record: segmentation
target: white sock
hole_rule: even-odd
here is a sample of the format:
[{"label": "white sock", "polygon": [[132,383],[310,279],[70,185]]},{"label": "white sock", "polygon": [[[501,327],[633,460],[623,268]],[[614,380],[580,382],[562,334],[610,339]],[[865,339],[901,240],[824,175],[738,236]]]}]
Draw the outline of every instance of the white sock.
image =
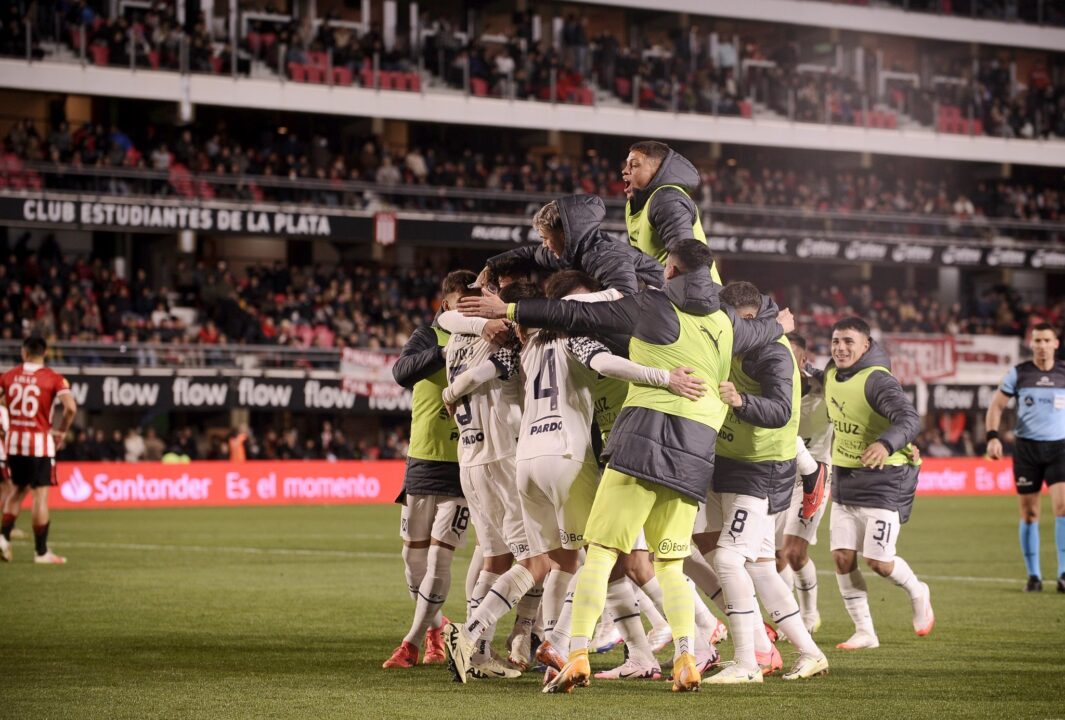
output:
[{"label": "white sock", "polygon": [[795,588],[798,601],[802,614],[808,626],[818,614],[817,603],[818,592],[816,568],[813,560],[808,558],[807,562],[799,570],[794,572]]},{"label": "white sock", "polygon": [[476,545],[468,567],[465,583],[465,596],[467,607],[468,608],[473,597],[480,573],[483,569],[483,553],[480,545]]},{"label": "white sock", "polygon": [[754,627],[755,651],[761,654],[770,653],[774,647],[772,642],[769,638],[765,623],[760,613],[757,612],[759,608],[757,595],[751,600],[756,611],[757,618]]},{"label": "white sock", "polygon": [[865,632],[875,637],[875,631],[872,620],[868,602],[867,586],[860,570],[857,569],[848,574],[837,574],[836,579],[847,611],[855,625],[856,630]]},{"label": "white sock", "polygon": [[482,569],[479,573],[468,601],[466,621],[468,623],[490,589],[501,576]]},{"label": "white sock", "polygon": [[796,448],[797,452],[796,461],[799,475],[809,475],[817,470],[817,461],[814,459],[801,438],[796,438]]},{"label": "white sock", "polygon": [[421,548],[412,548],[404,544],[401,553],[404,563],[406,580],[411,598],[417,603],[419,589],[426,573],[429,547]]},{"label": "white sock", "polygon": [[737,552],[727,548],[717,548],[711,554],[711,563],[722,585],[733,644],[735,661],[740,667],[753,672],[759,668],[755,656],[755,639],[756,627],[761,626],[761,620],[754,597],[754,586],[750,576],[745,567],[746,558]]},{"label": "white sock", "polygon": [[704,556],[700,556],[701,562],[693,557],[693,563],[685,565],[685,571],[702,591],[713,601],[720,611],[724,615],[726,606],[720,581],[709,560],[712,551]]},{"label": "white sock", "polygon": [[695,626],[695,648],[697,653],[703,653],[710,650],[710,639],[717,625],[716,619],[707,607],[694,583],[688,577],[688,583],[693,597]]},{"label": "white sock", "polygon": [[481,637],[487,629],[495,625],[500,618],[512,609],[535,584],[533,575],[525,567],[515,564],[491,586],[469,621],[461,630],[467,639],[474,640]]},{"label": "white sock", "polygon": [[908,564],[903,558],[896,556],[893,569],[889,577],[896,584],[904,589],[909,595],[911,599],[915,599],[920,592],[920,582],[917,577]]},{"label": "white sock", "polygon": [[792,569],[789,564],[785,564],[784,568],[778,572],[786,587],[790,590],[794,589],[794,574]]},{"label": "white sock", "polygon": [[543,585],[534,585],[518,602],[515,608],[515,631],[527,634],[531,634],[541,603],[543,594]]},{"label": "white sock", "polygon": [[431,546],[428,550],[428,564],[422,583],[418,590],[418,595],[414,617],[410,630],[404,640],[420,648],[426,631],[438,617],[442,606],[446,599],[451,582],[451,566],[454,553],[451,549],[440,546]]},{"label": "white sock", "polygon": [[634,590],[641,612],[655,629],[669,625],[664,616],[656,607],[652,599],[633,581]]},{"label": "white sock", "polygon": [[[553,629],[548,636],[548,641],[566,657],[570,648],[571,635],[570,634],[574,592],[582,570],[578,569],[571,577],[558,618]],[[587,638],[584,638],[584,646],[587,647]]]},{"label": "white sock", "polygon": [[549,574],[544,583],[544,593],[541,608],[543,612],[544,630],[549,633],[553,630],[561,612],[573,574],[555,568]]},{"label": "white sock", "polygon": [[746,566],[751,577],[758,595],[769,614],[770,618],[796,648],[803,654],[819,657],[823,655],[813,640],[805,626],[797,603],[793,594],[787,587],[776,570],[774,562],[748,562]]},{"label": "white sock", "polygon": [[605,608],[625,642],[630,657],[641,663],[654,663],[655,659],[647,638],[642,621],[638,603],[632,584],[625,576],[609,583]]},{"label": "white sock", "polygon": [[[652,626],[656,628],[668,625],[667,621],[664,614],[663,595],[658,579],[653,577],[639,588],[645,597],[646,596],[655,609],[662,622],[656,622],[648,613],[648,619],[652,621]],[[641,611],[646,612],[641,604]]]}]

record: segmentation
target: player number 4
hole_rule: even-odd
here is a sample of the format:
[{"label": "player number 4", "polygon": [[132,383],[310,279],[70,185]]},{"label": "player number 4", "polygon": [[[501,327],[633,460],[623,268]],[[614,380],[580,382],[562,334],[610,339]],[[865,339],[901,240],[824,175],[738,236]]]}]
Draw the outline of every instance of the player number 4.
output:
[{"label": "player number 4", "polygon": [[[555,348],[548,348],[545,352],[540,369],[534,381],[534,399],[550,399],[550,410],[555,412],[558,408],[558,388],[555,358]],[[548,384],[544,385],[545,371],[547,376]]]}]

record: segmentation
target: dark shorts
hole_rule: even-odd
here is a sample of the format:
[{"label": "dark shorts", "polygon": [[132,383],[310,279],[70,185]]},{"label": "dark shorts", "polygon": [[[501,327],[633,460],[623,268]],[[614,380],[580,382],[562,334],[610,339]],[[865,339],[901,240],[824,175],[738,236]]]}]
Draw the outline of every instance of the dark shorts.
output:
[{"label": "dark shorts", "polygon": [[45,457],[33,457],[12,455],[8,457],[7,462],[10,477],[15,486],[35,488],[57,485],[54,459]]},{"label": "dark shorts", "polygon": [[1065,441],[1035,441],[1017,438],[1013,458],[1014,475],[1016,488],[1019,494],[1028,494],[1041,492],[1044,481],[1048,486],[1065,481]]}]

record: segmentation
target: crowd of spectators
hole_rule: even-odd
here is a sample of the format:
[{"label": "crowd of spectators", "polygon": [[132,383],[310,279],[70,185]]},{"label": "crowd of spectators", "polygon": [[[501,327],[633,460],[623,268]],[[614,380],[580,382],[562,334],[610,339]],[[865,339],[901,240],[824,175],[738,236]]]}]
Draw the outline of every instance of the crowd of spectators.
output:
[{"label": "crowd of spectators", "polygon": [[60,460],[125,462],[186,462],[198,460],[373,460],[402,459],[406,457],[408,442],[406,424],[382,422],[379,428],[370,432],[346,433],[330,420],[307,422],[303,428],[291,427],[281,430],[268,426],[256,432],[245,426],[233,429],[180,427],[167,437],[161,436],[154,426],[107,430],[99,428],[74,426],[58,456]]},{"label": "crowd of spectators", "polygon": [[[0,186],[87,191],[118,195],[147,194],[254,201],[271,200],[350,208],[394,207],[448,212],[529,213],[528,202],[507,200],[506,193],[514,191],[550,194],[593,193],[620,201],[623,197],[619,158],[512,152],[480,153],[467,148],[450,155],[433,147],[388,148],[373,137],[349,144],[349,152],[340,151],[337,140],[316,134],[304,140],[296,131],[256,133],[222,123],[209,129],[142,127],[135,139],[118,127],[87,123],[75,128],[61,120],[47,133],[40,133],[37,124],[26,119],[12,124],[0,147]],[[977,234],[984,218],[1061,222],[1065,200],[1060,186],[1016,179],[980,179],[956,166],[944,165],[934,173],[915,172],[904,160],[885,167],[837,170],[801,161],[747,164],[732,159],[697,163],[703,176],[699,200],[707,217],[713,217],[714,207],[733,206],[774,207],[842,213],[886,213],[948,220],[939,226],[873,228],[898,233]],[[419,186],[497,191],[492,199],[463,197],[454,193],[403,194],[399,189]],[[772,218],[722,213],[729,224],[772,223]],[[108,172],[107,168],[157,171],[153,176]]]},{"label": "crowd of spectators", "polygon": [[403,346],[415,326],[431,320],[437,311],[440,274],[428,269],[403,271],[363,264],[296,267],[280,262],[253,266],[237,274],[224,261],[217,264],[178,262],[172,276],[152,283],[142,268],[124,280],[101,260],[64,257],[51,237],[36,254],[17,246],[0,268],[0,339],[18,339],[34,328],[54,340],[109,340],[119,345],[126,342],[145,343],[137,349],[137,365],[152,367],[202,360],[166,349],[168,345],[191,344],[203,346],[207,364],[211,364],[210,347],[227,344],[256,344],[312,348],[359,347],[384,350]]},{"label": "crowd of spectators", "polygon": [[[750,35],[735,45],[731,36],[722,37],[711,54],[704,31],[696,24],[678,24],[664,36],[632,46],[571,13],[564,19],[558,45],[533,40],[533,15],[529,11],[513,13],[513,22],[504,32],[468,38],[463,20],[423,12],[421,47],[412,47],[408,33],[398,32],[387,46],[378,24],[360,28],[331,12],[315,23],[306,17],[284,23],[254,18],[234,49],[224,28],[211,35],[208,19],[201,16],[188,25],[188,61],[191,72],[229,73],[236,52],[238,74],[249,74],[253,60],[290,75],[292,66],[319,65],[328,53],[331,68],[346,68],[348,82],[376,64],[383,73],[427,72],[449,86],[470,89],[476,94],[591,104],[597,88],[623,101],[658,110],[750,116],[754,98],[780,114],[802,122],[864,124],[868,111],[889,106],[926,126],[939,126],[938,107],[954,110],[974,124],[943,131],[1023,138],[1065,137],[1065,88],[1053,84],[1048,68],[1036,67],[1019,93],[1010,81],[1007,66],[995,58],[980,62],[974,77],[970,61],[943,64],[930,49],[935,74],[956,80],[931,87],[889,86],[888,97],[879,97],[867,78],[864,90],[854,78],[838,75],[830,67],[824,72],[804,72],[801,63],[828,64],[822,49],[801,46],[794,40],[780,40],[763,47]],[[82,28],[94,61],[105,64],[178,69],[184,29],[176,18],[176,3],[155,0],[148,9],[133,8],[111,19],[99,14],[87,0],[63,0],[38,11],[36,23],[17,12],[13,3],[0,30],[0,54],[26,55],[26,23],[30,23],[34,54],[41,55],[38,34],[52,35],[59,28],[59,39],[79,50]],[[1010,4],[974,0],[976,17],[995,16],[994,4],[1008,16]],[[241,2],[242,8],[273,11],[271,6]],[[745,60],[756,61],[753,67],[743,71]],[[892,111],[891,128],[900,120]]]}]

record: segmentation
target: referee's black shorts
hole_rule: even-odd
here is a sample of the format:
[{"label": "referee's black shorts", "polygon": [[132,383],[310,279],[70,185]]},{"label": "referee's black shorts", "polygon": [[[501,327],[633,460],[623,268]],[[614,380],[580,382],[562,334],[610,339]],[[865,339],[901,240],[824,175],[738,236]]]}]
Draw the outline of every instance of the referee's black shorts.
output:
[{"label": "referee's black shorts", "polygon": [[1065,481],[1065,440],[1051,441],[1038,441],[1017,438],[1013,456],[1014,478],[1018,494],[1028,494],[1041,492],[1044,481],[1048,486]]},{"label": "referee's black shorts", "polygon": [[11,455],[7,459],[7,464],[11,481],[18,487],[23,487],[35,488],[52,486],[57,484],[54,458]]}]

